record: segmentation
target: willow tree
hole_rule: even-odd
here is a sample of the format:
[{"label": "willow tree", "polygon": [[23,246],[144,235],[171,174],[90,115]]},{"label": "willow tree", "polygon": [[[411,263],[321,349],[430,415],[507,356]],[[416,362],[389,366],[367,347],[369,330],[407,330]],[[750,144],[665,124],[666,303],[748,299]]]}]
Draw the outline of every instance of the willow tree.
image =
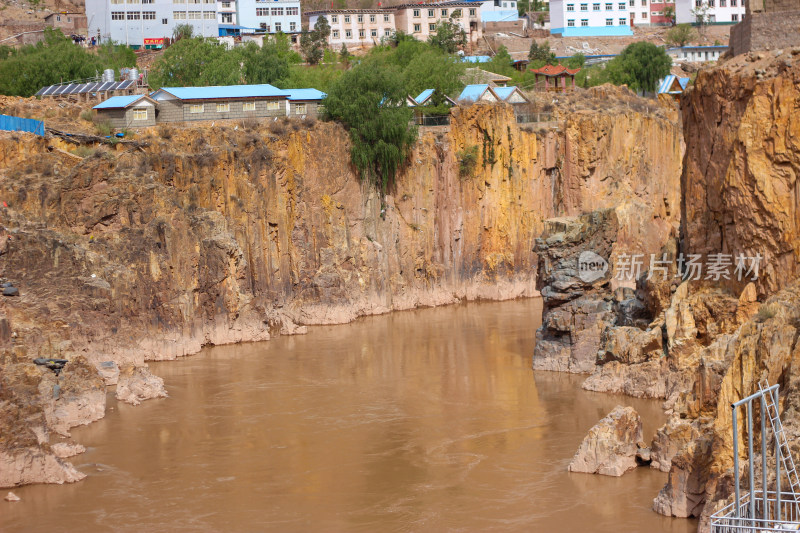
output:
[{"label": "willow tree", "polygon": [[358,170],[362,179],[368,180],[385,193],[400,168],[405,161],[416,138],[416,129],[410,124],[412,112],[405,104],[406,94],[402,72],[394,65],[388,64],[376,55],[366,58],[353,68],[344,73],[331,87],[325,100],[325,110],[329,118],[339,121],[348,129],[351,142],[351,162]]},{"label": "willow tree", "polygon": [[659,80],[669,74],[672,62],[671,58],[666,53],[664,49],[651,43],[640,41],[627,46],[618,56],[608,63],[606,70],[610,80],[616,85],[627,84],[633,91],[655,92]]}]

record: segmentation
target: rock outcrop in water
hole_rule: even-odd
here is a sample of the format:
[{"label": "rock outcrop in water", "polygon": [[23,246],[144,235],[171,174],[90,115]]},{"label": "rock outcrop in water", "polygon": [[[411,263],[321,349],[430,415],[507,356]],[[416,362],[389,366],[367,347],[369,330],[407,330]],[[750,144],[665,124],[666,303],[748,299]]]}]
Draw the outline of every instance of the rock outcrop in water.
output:
[{"label": "rock outcrop in water", "polygon": [[621,476],[626,472],[637,467],[636,455],[639,449],[638,443],[642,441],[643,432],[641,419],[638,413],[631,407],[618,406],[590,429],[568,467],[570,472],[594,473],[611,476]]},{"label": "rock outcrop in water", "polygon": [[[146,146],[74,153],[59,139],[0,133],[0,219],[0,273],[19,289],[19,298],[0,300],[3,380],[14,380],[23,372],[38,395],[32,402],[12,391],[0,419],[16,416],[9,405],[32,410],[25,423],[8,425],[12,433],[0,435],[0,449],[15,456],[32,446],[50,458],[47,435],[102,416],[105,386],[119,379],[122,398],[142,398],[125,383],[125,372],[150,360],[171,359],[196,352],[204,345],[263,340],[277,333],[302,333],[304,325],[346,322],[363,315],[478,298],[501,299],[535,295],[537,256],[532,247],[548,218],[617,206],[626,197],[651,207],[644,215],[656,224],[671,225],[679,211],[678,189],[660,178],[680,175],[682,140],[675,111],[651,108],[623,91],[610,91],[603,99],[603,113],[582,110],[568,116],[557,131],[536,132],[518,126],[508,106],[476,106],[455,110],[449,132],[423,133],[406,167],[385,199],[360,182],[350,166],[347,135],[337,124],[319,123],[307,129],[299,123],[255,126],[234,124],[156,128],[137,136]],[[29,362],[37,355],[70,359],[60,377]],[[478,153],[476,168],[462,170],[459,158],[472,149]],[[45,479],[14,475],[3,479],[6,486]],[[83,371],[83,390],[68,376]],[[637,101],[636,111],[624,103]]]}]

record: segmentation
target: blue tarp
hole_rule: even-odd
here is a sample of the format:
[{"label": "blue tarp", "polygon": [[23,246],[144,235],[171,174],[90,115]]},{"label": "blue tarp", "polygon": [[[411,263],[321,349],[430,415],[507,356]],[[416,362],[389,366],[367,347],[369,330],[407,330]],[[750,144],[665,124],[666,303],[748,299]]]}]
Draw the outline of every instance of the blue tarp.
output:
[{"label": "blue tarp", "polygon": [[0,115],[0,130],[11,131],[20,131],[33,133],[37,135],[44,136],[45,131],[43,122],[41,121],[6,115]]}]

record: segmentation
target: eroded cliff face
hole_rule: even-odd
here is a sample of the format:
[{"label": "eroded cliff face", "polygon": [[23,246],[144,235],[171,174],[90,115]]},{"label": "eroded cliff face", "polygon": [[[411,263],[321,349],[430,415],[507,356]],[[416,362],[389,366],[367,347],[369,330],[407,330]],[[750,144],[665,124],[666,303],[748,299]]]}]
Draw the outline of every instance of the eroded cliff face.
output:
[{"label": "eroded cliff face", "polygon": [[[423,131],[406,167],[385,198],[360,182],[350,166],[346,132],[336,124],[235,124],[155,128],[136,137],[143,146],[121,145],[78,157],[61,141],[14,134],[0,135],[0,215],[2,222],[0,274],[19,288],[20,296],[0,300],[7,327],[1,338],[3,349],[0,390],[8,392],[24,373],[25,393],[10,393],[0,418],[19,420],[23,409],[34,409],[1,444],[10,462],[41,452],[35,469],[50,461],[49,434],[101,417],[104,407],[97,393],[116,380],[120,367],[132,399],[160,394],[157,383],[137,369],[147,360],[169,359],[197,352],[203,345],[262,340],[279,333],[303,333],[305,325],[346,322],[362,315],[477,298],[501,299],[535,295],[537,256],[533,249],[546,218],[614,205],[632,190],[642,205],[653,205],[652,224],[673,224],[677,216],[677,190],[658,184],[661,173],[680,174],[680,156],[669,149],[681,143],[676,115],[620,109],[612,114],[584,111],[569,117],[560,131],[532,131],[518,127],[508,106],[475,106],[456,110],[449,131]],[[54,375],[29,361],[39,355],[71,359],[58,379],[65,383],[80,371],[85,387],[54,396]],[[39,481],[73,481],[77,476],[61,461],[59,476],[1,475],[4,486]],[[478,153],[474,167],[461,163],[470,150]],[[144,375],[131,387],[132,376]]]},{"label": "eroded cliff face", "polygon": [[[799,423],[798,347],[798,294],[800,205],[797,178],[800,167],[800,115],[800,49],[741,56],[720,67],[699,73],[694,89],[689,91],[682,104],[687,150],[683,179],[683,252],[693,254],[727,253],[763,256],[759,277],[751,286],[737,280],[703,285],[696,283],[674,294],[667,315],[684,362],[683,387],[671,405],[673,416],[657,437],[667,459],[660,462],[661,468],[669,471],[669,482],[656,499],[655,509],[665,514],[702,517],[700,530],[707,529],[707,517],[731,497],[734,475],[730,403],[756,392],[761,378],[781,385],[782,417],[796,458]],[[708,328],[701,315],[711,316],[719,327]]]}]

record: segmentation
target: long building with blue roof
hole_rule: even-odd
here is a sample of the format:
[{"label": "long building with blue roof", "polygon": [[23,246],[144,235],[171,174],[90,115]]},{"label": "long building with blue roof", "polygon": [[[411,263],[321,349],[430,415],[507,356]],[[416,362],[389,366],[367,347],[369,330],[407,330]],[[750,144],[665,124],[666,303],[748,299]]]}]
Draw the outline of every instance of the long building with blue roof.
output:
[{"label": "long building with blue roof", "polygon": [[[148,95],[121,96],[109,99],[94,108],[98,115],[111,121],[114,127],[125,128],[152,125],[156,123],[278,117],[284,116],[297,117],[316,116],[326,94],[314,88],[281,89],[269,84],[243,85],[196,87],[163,87]],[[136,117],[143,117],[142,112],[131,108],[150,107],[147,123]]]}]

